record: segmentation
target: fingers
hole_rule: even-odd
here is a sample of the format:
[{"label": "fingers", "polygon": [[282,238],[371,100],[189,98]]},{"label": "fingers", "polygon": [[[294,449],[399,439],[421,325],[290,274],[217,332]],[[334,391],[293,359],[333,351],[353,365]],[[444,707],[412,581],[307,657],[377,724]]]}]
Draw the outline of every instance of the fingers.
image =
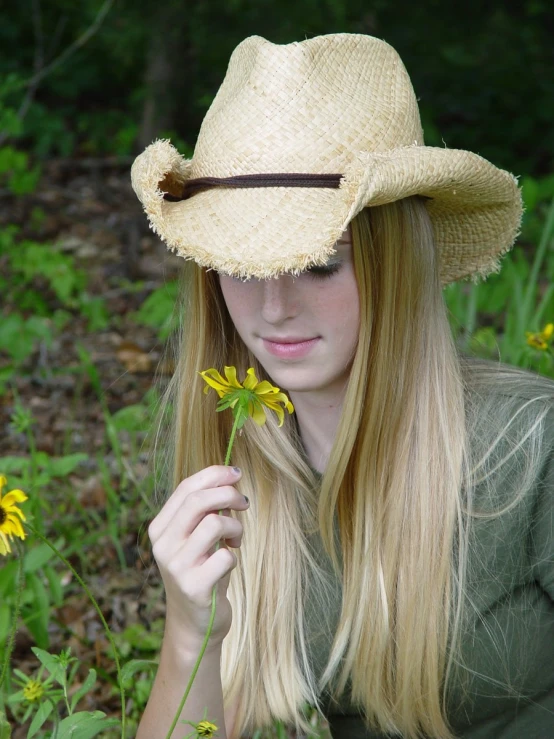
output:
[{"label": "fingers", "polygon": [[[149,526],[148,533],[153,544],[167,527],[184,502],[190,495],[223,486],[230,486],[240,480],[240,473],[236,473],[235,468],[215,465],[204,469],[182,481],[177,487],[160,512]],[[200,495],[194,502],[197,516],[200,512],[202,507],[202,500],[204,496]],[[220,508],[233,507],[228,500]]]},{"label": "fingers", "polygon": [[[216,513],[210,513],[204,517],[194,529],[190,536],[183,537],[181,532],[182,526],[179,515],[153,546],[153,553],[159,565],[163,566],[174,559],[180,561],[180,566],[188,568],[199,566],[209,557],[218,541],[225,539],[230,546],[239,547],[241,543],[243,532],[243,526],[240,521],[229,516],[220,516]],[[183,521],[188,513],[183,509]]]}]

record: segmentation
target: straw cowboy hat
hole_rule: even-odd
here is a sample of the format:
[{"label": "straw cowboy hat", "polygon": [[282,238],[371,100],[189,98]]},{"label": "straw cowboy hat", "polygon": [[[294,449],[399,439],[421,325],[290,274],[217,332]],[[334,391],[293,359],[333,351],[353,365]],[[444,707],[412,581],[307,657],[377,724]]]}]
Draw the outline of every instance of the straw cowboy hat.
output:
[{"label": "straw cowboy hat", "polygon": [[158,140],[137,157],[132,168],[132,185],[143,205],[153,229],[174,253],[201,265],[237,277],[267,279],[286,272],[295,275],[313,265],[324,265],[350,220],[365,207],[383,205],[415,194],[425,196],[439,252],[443,285],[473,274],[474,279],[499,270],[499,257],[511,248],[519,230],[523,204],[515,177],[475,154],[461,150],[425,146],[416,98],[408,74],[397,52],[387,43],[367,35],[337,33],[283,45],[274,44],[259,36],[246,37],[232,52],[226,75],[202,123],[192,159],[183,158],[168,141]]}]

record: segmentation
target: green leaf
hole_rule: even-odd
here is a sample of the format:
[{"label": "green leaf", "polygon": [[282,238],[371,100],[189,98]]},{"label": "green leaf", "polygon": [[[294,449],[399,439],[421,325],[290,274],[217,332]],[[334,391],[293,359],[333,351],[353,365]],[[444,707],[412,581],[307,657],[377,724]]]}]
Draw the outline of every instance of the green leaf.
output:
[{"label": "green leaf", "polygon": [[178,285],[177,281],[170,281],[153,291],[146,299],[139,310],[132,316],[133,320],[141,324],[157,329],[158,333],[158,337],[162,340],[166,339],[177,324],[178,314],[175,308],[178,292]]},{"label": "green leaf", "polygon": [[20,690],[14,693],[13,693],[8,697],[6,702],[10,705],[14,705],[22,702],[26,699],[23,690]]},{"label": "green leaf", "polygon": [[114,413],[111,418],[114,428],[118,431],[126,430],[132,432],[144,430],[148,415],[148,409],[142,404],[134,404],[123,408]]},{"label": "green leaf", "polygon": [[48,593],[40,577],[33,573],[30,573],[26,575],[28,589],[32,592],[33,600],[31,606],[22,609],[22,616],[25,624],[32,634],[37,644],[46,649],[49,644],[49,636],[48,629],[50,606]]},{"label": "green leaf", "polygon": [[128,682],[132,676],[139,672],[146,670],[154,670],[158,668],[158,662],[154,660],[134,659],[128,662],[122,667],[121,674],[121,678],[124,684]]},{"label": "green leaf", "polygon": [[28,730],[27,739],[31,739],[40,729],[52,712],[54,707],[50,701],[46,700],[41,702]]},{"label": "green leaf", "polygon": [[7,594],[11,594],[10,591],[14,592],[18,566],[16,560],[12,560],[4,564],[0,571],[0,594],[6,599]]},{"label": "green leaf", "polygon": [[107,729],[121,726],[117,719],[105,719],[106,714],[101,711],[95,711],[93,712],[79,712],[67,717],[59,724],[58,735],[58,739],[91,739]]},{"label": "green leaf", "polygon": [[56,458],[50,458],[48,464],[48,471],[52,477],[65,477],[76,469],[80,463],[85,461],[88,459],[88,455],[81,453],[76,453]]},{"label": "green leaf", "polygon": [[87,328],[88,332],[92,332],[102,330],[108,327],[110,320],[110,316],[106,306],[105,299],[100,296],[91,297],[85,292],[78,294],[79,308],[80,313],[88,319],[88,324]]},{"label": "green leaf", "polygon": [[27,573],[35,572],[42,567],[55,555],[51,548],[45,543],[40,543],[27,551],[24,557],[24,571]]},{"label": "green leaf", "polygon": [[22,195],[34,192],[38,184],[41,174],[41,167],[38,165],[25,171],[15,171],[9,179],[8,186],[14,195]]},{"label": "green leaf", "polygon": [[0,710],[0,739],[10,739],[11,735],[11,729],[10,725],[7,721],[4,712]]},{"label": "green leaf", "polygon": [[14,668],[13,670],[13,674],[20,678],[25,684],[28,680],[28,676],[20,670],[18,668]]},{"label": "green leaf", "polygon": [[60,576],[58,574],[51,566],[46,566],[43,571],[48,580],[53,605],[59,607],[63,605],[64,598],[63,595],[63,589]]},{"label": "green leaf", "polygon": [[78,701],[88,692],[94,687],[96,680],[96,671],[91,668],[89,672],[87,677],[79,689],[73,694],[71,701],[71,711],[73,712]]},{"label": "green leaf", "polygon": [[31,650],[56,681],[62,685],[63,685],[63,681],[60,676],[65,673],[65,669],[61,666],[57,657],[44,650],[37,647],[32,647]]},{"label": "green leaf", "polygon": [[[147,629],[142,623],[135,623],[127,627],[120,636],[119,640],[128,642],[133,647],[143,652],[148,651],[158,652],[161,647],[163,628],[155,628]],[[155,626],[160,626],[157,622]]]}]

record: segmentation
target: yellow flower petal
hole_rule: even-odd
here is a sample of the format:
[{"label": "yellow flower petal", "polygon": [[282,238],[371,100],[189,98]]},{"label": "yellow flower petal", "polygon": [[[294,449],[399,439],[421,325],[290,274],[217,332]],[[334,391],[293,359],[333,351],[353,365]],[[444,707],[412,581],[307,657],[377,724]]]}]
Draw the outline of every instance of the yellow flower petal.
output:
[{"label": "yellow flower petal", "polygon": [[236,368],[233,366],[225,366],[224,371],[227,379],[227,383],[233,388],[238,389],[244,387],[238,382],[236,374]]},{"label": "yellow flower petal", "polygon": [[25,539],[25,532],[19,520],[13,516],[9,516],[6,521],[2,524],[2,528],[4,532],[7,536],[18,536],[21,540]]},{"label": "yellow flower petal", "polygon": [[283,426],[284,420],[284,411],[279,404],[268,401],[267,400],[266,404],[269,409],[275,412],[278,417],[279,421],[279,427]]},{"label": "yellow flower petal", "polygon": [[[210,388],[211,387],[216,390],[220,398],[223,398],[225,394],[229,391],[229,386],[228,384],[215,369],[210,369],[199,373]],[[205,387],[204,393],[208,392],[209,388]],[[215,374],[215,378],[211,376]]]},{"label": "yellow flower petal", "polygon": [[247,369],[247,376],[244,382],[244,388],[250,390],[255,391],[256,387],[259,383],[259,382],[255,374],[255,370],[252,368]]},{"label": "yellow flower petal", "polygon": [[0,532],[0,555],[4,556],[11,552],[11,548],[8,539],[1,530]]},{"label": "yellow flower petal", "polygon": [[249,414],[253,420],[257,425],[262,426],[266,423],[266,417],[265,413],[261,404],[257,402],[249,401]]},{"label": "yellow flower petal", "polygon": [[284,393],[280,393],[270,400],[274,401],[282,402],[290,415],[294,412],[294,407],[292,403]]},{"label": "yellow flower petal", "polygon": [[542,350],[546,350],[548,347],[547,343],[541,338],[539,334],[529,334],[526,343],[534,348]]},{"label": "yellow flower petal", "polygon": [[14,489],[1,498],[0,497],[0,501],[3,507],[9,507],[14,506],[15,503],[20,503],[24,502],[28,500],[28,496],[22,491],[18,489]]},{"label": "yellow flower petal", "polygon": [[548,340],[553,336],[554,332],[554,323],[550,323],[548,324],[547,324],[542,332],[542,337],[546,340]]},{"label": "yellow flower petal", "polygon": [[21,520],[25,521],[27,519],[26,518],[24,514],[20,509],[15,506],[10,506],[5,508],[4,509],[6,513],[7,513],[8,517],[13,516],[15,513]]},{"label": "yellow flower petal", "polygon": [[5,476],[4,475],[0,475],[0,495],[1,493],[1,489],[7,484],[7,480]]},{"label": "yellow flower petal", "polygon": [[256,395],[275,394],[279,393],[279,388],[272,385],[268,381],[264,381],[260,382],[255,386],[254,391]]}]

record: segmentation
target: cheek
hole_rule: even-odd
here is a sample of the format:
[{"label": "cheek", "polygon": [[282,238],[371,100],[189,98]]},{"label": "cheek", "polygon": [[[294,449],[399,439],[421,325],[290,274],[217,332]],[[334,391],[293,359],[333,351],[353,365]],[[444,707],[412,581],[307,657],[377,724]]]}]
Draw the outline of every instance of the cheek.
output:
[{"label": "cheek", "polygon": [[232,320],[238,328],[244,323],[247,318],[255,313],[255,305],[256,299],[255,292],[252,285],[238,281],[226,276],[220,276],[220,285],[225,303]]},{"label": "cheek", "polygon": [[319,313],[329,327],[333,327],[338,332],[343,332],[345,337],[352,338],[352,335],[357,336],[359,324],[359,299],[357,285],[349,283],[345,285],[338,285],[333,289],[327,292],[325,299],[321,300]]}]

